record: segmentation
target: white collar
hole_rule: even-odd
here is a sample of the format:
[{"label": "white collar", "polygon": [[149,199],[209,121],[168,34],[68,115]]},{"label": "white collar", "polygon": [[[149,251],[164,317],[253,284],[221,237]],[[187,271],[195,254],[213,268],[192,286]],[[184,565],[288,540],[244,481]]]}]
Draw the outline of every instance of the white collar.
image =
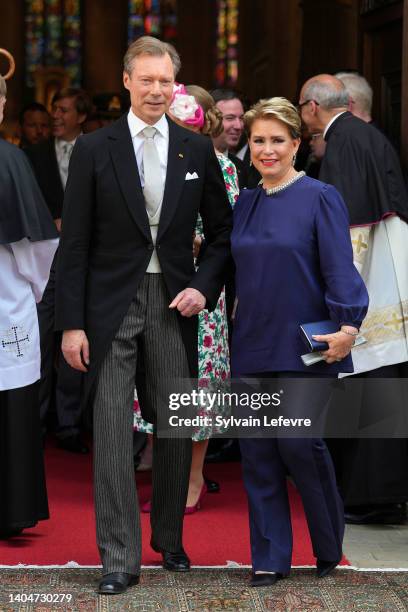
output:
[{"label": "white collar", "polygon": [[140,135],[140,132],[147,126],[156,128],[159,133],[165,138],[167,138],[169,130],[168,125],[165,114],[152,126],[150,126],[134,114],[133,110],[130,108],[128,115],[128,123],[132,139],[136,136]]},{"label": "white collar", "polygon": [[79,135],[72,140],[70,141],[63,139],[59,138],[55,138],[55,142],[57,146],[58,147],[62,147],[66,144],[70,144],[75,145],[77,138],[83,133],[80,133]]},{"label": "white collar", "polygon": [[323,133],[323,138],[325,139],[327,132],[331,126],[338,117],[348,111],[340,111],[342,112],[338,113],[334,116],[331,119],[326,126]]}]

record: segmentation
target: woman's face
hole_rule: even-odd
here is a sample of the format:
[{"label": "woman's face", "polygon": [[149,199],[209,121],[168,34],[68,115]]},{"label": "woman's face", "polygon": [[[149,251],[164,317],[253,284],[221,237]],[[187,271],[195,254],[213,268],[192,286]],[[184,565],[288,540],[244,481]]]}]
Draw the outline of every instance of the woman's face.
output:
[{"label": "woman's face", "polygon": [[265,187],[271,187],[280,183],[287,178],[293,168],[293,158],[299,147],[300,139],[293,139],[287,126],[282,122],[274,118],[261,119],[256,119],[252,124],[249,142],[252,163],[262,176]]}]

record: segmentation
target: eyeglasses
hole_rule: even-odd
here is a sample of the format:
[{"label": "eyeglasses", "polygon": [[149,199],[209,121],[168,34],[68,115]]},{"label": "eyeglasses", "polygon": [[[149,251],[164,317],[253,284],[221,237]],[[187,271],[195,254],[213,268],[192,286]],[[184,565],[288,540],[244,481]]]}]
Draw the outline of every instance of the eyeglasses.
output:
[{"label": "eyeglasses", "polygon": [[297,107],[299,113],[301,109],[301,108],[311,102],[314,102],[318,107],[320,103],[313,99],[308,99],[301,103],[298,103]]}]

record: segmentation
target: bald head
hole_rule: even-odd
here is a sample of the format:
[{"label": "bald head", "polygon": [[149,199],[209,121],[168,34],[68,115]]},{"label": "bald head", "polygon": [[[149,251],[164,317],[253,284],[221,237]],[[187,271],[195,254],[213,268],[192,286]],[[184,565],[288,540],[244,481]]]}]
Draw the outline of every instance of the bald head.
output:
[{"label": "bald head", "polygon": [[303,86],[301,92],[301,99],[306,100],[308,99],[313,100],[324,110],[346,110],[349,102],[349,95],[343,83],[337,78],[329,74],[320,74],[309,79]]},{"label": "bald head", "polygon": [[315,134],[324,131],[326,127],[334,116],[348,109],[349,101],[349,95],[343,83],[338,79],[332,75],[326,74],[320,74],[309,79],[303,86],[300,93],[299,103],[301,118],[311,134]]},{"label": "bald head", "polygon": [[345,72],[334,75],[344,84],[349,96],[349,110],[356,116],[369,123],[372,119],[371,115],[373,96],[373,91],[367,80],[361,75],[357,73],[343,73]]}]

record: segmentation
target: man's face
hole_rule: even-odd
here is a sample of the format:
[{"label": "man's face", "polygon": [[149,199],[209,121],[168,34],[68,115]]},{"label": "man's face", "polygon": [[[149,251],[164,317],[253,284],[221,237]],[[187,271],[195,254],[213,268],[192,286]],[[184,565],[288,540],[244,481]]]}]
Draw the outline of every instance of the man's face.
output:
[{"label": "man's face", "polygon": [[320,131],[315,111],[315,101],[308,99],[304,92],[304,88],[301,89],[298,105],[299,111],[302,121],[306,126],[311,134],[315,133]]},{"label": "man's face", "polygon": [[75,98],[71,97],[63,98],[53,103],[51,112],[52,124],[52,132],[53,136],[64,140],[71,141],[75,139],[82,131],[82,123],[86,120],[86,115],[78,113],[76,109]]},{"label": "man's face", "polygon": [[6,99],[4,96],[0,96],[0,124],[2,123],[4,115],[4,109],[6,101]]},{"label": "man's face", "polygon": [[174,79],[174,69],[170,56],[166,54],[162,56],[153,56],[145,54],[136,57],[134,60],[131,74],[124,72],[123,79],[125,88],[130,91],[131,104],[134,114],[146,123],[150,125],[155,124],[168,109],[170,105],[173,91]]},{"label": "man's face", "polygon": [[48,113],[38,110],[29,110],[25,112],[21,129],[22,139],[29,144],[38,144],[38,143],[48,139],[50,135],[50,118]]},{"label": "man's face", "polygon": [[223,132],[217,139],[216,147],[223,151],[231,149],[234,150],[238,145],[242,135],[244,126],[243,121],[244,110],[241,101],[236,98],[231,100],[222,100],[216,103],[217,108],[223,113]]}]

